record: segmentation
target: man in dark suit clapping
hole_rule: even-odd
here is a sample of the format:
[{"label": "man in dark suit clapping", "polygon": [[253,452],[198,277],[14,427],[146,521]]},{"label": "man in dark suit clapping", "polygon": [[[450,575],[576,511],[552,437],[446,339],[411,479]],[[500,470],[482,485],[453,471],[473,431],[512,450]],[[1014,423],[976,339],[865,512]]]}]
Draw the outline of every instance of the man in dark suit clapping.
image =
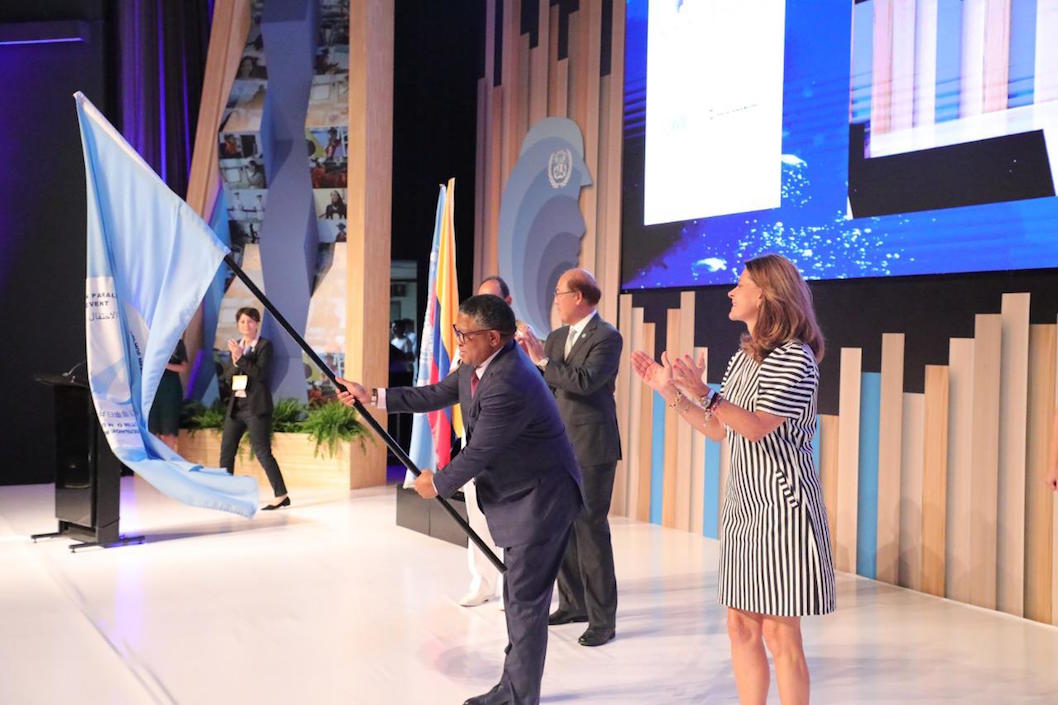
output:
[{"label": "man in dark suit clapping", "polygon": [[554,583],[574,519],[581,511],[580,473],[554,399],[539,372],[513,341],[516,326],[513,312],[501,298],[489,295],[475,295],[462,303],[455,324],[461,362],[459,369],[434,386],[367,390],[357,383],[340,380],[350,391],[339,395],[350,406],[354,397],[393,412],[427,412],[460,403],[469,441],[459,455],[439,474],[425,470],[415,483],[415,489],[423,498],[450,497],[471,478],[475,479],[479,502],[495,542],[505,550],[504,599],[509,645],[500,682],[488,693],[468,699],[465,705],[537,705],[546,652],[548,611]]},{"label": "man in dark suit clapping", "polygon": [[596,307],[602,295],[593,275],[582,269],[570,269],[560,277],[554,293],[554,305],[564,326],[552,332],[542,345],[529,329],[519,336],[522,347],[543,372],[543,377],[553,391],[583,476],[585,508],[576,521],[558,577],[559,607],[550,617],[551,625],[587,621],[589,626],[579,639],[581,646],[599,646],[614,638],[617,592],[612,545],[608,518],[617,461],[621,458],[621,452],[614,393],[623,342],[620,333],[597,314]]}]

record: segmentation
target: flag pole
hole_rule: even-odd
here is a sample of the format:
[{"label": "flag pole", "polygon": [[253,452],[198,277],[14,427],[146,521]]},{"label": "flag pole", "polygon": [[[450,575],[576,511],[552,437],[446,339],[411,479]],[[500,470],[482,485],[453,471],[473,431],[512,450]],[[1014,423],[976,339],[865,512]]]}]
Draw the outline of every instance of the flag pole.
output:
[{"label": "flag pole", "polygon": [[[338,382],[336,375],[324,362],[235,261],[230,252],[225,256],[224,261],[290,336],[312,360],[320,371],[341,391],[348,391],[346,387]],[[409,471],[417,478],[422,472],[392,437],[364,407],[360,401],[354,398],[354,407],[368,424]],[[436,499],[470,539],[501,574],[507,571],[504,563],[494,554],[490,548],[445,498],[437,495]]]}]

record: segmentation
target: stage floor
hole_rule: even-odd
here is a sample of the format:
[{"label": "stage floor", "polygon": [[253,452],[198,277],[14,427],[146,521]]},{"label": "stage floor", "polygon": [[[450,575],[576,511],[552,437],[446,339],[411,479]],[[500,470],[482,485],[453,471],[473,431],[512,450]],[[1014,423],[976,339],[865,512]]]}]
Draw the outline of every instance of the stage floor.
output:
[{"label": "stage floor", "polygon": [[[455,603],[468,584],[464,549],[394,526],[394,488],[346,493],[292,492],[293,508],[248,520],[178,505],[138,480],[124,478],[122,532],[146,534],[145,545],[69,553],[67,539],[31,544],[29,534],[54,530],[52,486],[0,486],[0,703],[101,705],[150,703],[213,704],[453,704],[491,688],[500,674],[505,638],[503,614],[493,603],[466,610]],[[814,703],[1058,703],[1058,629],[846,575],[838,575],[838,612],[805,621],[806,650],[813,676]],[[620,599],[617,640],[593,650],[576,644],[584,624],[552,628],[543,687],[544,702],[614,704],[737,703],[729,665],[724,610],[715,603],[717,542],[625,519],[613,522]],[[770,702],[779,702],[773,685]]]}]

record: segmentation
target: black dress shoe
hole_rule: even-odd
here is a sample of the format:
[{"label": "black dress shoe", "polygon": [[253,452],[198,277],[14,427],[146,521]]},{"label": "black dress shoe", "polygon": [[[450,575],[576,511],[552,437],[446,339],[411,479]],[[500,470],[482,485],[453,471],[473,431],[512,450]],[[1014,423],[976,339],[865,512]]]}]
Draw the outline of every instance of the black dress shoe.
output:
[{"label": "black dress shoe", "polygon": [[276,510],[282,507],[286,507],[291,505],[289,495],[282,500],[274,504],[267,505],[260,510],[263,511],[269,511]]},{"label": "black dress shoe", "polygon": [[507,705],[511,702],[507,695],[506,691],[501,684],[497,684],[489,692],[476,696],[472,697],[464,701],[463,705]]},{"label": "black dress shoe", "polygon": [[578,615],[560,608],[548,616],[548,624],[552,626],[578,622],[587,622],[589,618],[585,615]]},{"label": "black dress shoe", "polygon": [[594,647],[602,645],[615,638],[615,630],[611,629],[589,627],[578,640],[581,645],[590,647]]}]

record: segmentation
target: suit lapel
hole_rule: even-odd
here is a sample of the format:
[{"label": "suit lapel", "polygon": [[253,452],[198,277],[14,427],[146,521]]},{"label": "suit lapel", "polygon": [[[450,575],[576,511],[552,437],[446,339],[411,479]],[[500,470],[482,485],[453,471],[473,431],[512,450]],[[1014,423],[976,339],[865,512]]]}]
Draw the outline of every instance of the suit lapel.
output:
[{"label": "suit lapel", "polygon": [[[599,315],[595,314],[578,337],[565,360],[567,362],[571,362],[587,349],[586,341],[594,335],[599,323]],[[563,350],[565,345],[565,337],[563,340]],[[566,331],[568,336],[569,329],[568,326]]]}]

